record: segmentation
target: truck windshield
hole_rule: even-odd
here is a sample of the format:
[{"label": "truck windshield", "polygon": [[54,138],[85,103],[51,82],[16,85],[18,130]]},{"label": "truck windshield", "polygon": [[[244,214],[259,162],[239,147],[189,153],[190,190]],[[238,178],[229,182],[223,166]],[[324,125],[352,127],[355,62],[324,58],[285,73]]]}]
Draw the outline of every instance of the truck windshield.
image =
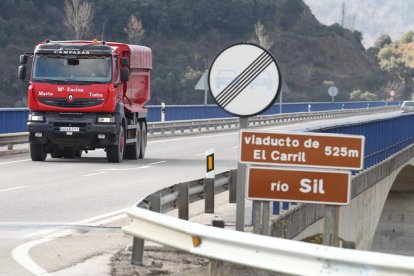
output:
[{"label": "truck windshield", "polygon": [[101,57],[97,56],[85,58],[86,57],[49,56],[51,55],[36,55],[34,62],[32,81],[44,82],[73,83],[110,83],[112,78],[111,59],[110,57]]}]

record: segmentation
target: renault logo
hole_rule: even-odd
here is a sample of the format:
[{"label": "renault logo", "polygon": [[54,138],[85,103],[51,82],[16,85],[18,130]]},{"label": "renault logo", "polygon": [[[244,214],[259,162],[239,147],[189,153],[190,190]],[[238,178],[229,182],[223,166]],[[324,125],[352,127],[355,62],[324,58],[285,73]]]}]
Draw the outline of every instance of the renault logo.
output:
[{"label": "renault logo", "polygon": [[68,101],[71,102],[72,102],[74,98],[73,95],[69,95],[68,97]]}]

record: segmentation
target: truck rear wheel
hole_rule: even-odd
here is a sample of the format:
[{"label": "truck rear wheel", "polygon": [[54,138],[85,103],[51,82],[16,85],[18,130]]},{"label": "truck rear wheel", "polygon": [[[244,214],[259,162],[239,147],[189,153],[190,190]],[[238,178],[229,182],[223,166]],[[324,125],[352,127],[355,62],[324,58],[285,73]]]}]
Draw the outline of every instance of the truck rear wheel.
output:
[{"label": "truck rear wheel", "polygon": [[30,144],[30,153],[32,161],[45,161],[47,154],[43,144]]},{"label": "truck rear wheel", "polygon": [[145,121],[141,121],[143,122],[140,122],[141,134],[141,143],[139,157],[141,159],[143,159],[145,155],[147,144],[147,126]]},{"label": "truck rear wheel", "polygon": [[106,150],[106,153],[108,162],[114,163],[118,163],[122,161],[124,153],[125,146],[125,142],[124,127],[121,127],[120,134],[119,132],[117,144],[112,146],[108,146]]},{"label": "truck rear wheel", "polygon": [[136,160],[140,158],[140,154],[142,137],[139,125],[138,127],[135,134],[136,140],[133,144],[127,145],[125,151],[125,156],[127,159]]}]

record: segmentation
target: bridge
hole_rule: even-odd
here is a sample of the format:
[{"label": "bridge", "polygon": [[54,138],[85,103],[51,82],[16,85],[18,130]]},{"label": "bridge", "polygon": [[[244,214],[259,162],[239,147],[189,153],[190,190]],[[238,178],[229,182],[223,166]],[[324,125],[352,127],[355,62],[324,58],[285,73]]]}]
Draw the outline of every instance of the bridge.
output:
[{"label": "bridge", "polygon": [[[23,275],[39,274],[49,271],[57,271],[69,265],[65,262],[52,264],[38,255],[29,253],[30,249],[49,241],[44,239],[51,233],[65,229],[79,229],[97,221],[113,222],[127,208],[150,194],[173,184],[198,179],[204,176],[204,153],[208,148],[216,147],[216,167],[221,173],[235,168],[237,159],[238,132],[227,128],[227,131],[170,138],[156,137],[149,140],[148,156],[145,160],[129,161],[115,165],[106,163],[102,152],[93,152],[78,160],[49,160],[41,164],[29,161],[26,154],[2,156],[0,162],[0,193],[2,210],[9,210],[1,216],[0,228],[1,254],[5,257],[0,260],[0,273],[9,273]],[[352,180],[352,204],[340,208],[339,238],[346,241],[353,241],[358,249],[414,256],[412,239],[414,218],[411,214],[413,209],[412,183],[414,148],[414,129],[409,127],[414,122],[414,115],[397,111],[383,111],[332,119],[320,119],[263,126],[259,128],[278,131],[292,130],[335,133],[358,134],[366,136],[365,169],[354,173]],[[322,205],[302,204],[275,220],[272,235],[301,240],[323,233],[324,209]],[[22,246],[28,250],[20,252],[11,259],[11,252]],[[280,220],[288,221],[281,225]],[[85,253],[89,257],[94,254],[90,253]],[[16,263],[16,258],[22,266]]]}]

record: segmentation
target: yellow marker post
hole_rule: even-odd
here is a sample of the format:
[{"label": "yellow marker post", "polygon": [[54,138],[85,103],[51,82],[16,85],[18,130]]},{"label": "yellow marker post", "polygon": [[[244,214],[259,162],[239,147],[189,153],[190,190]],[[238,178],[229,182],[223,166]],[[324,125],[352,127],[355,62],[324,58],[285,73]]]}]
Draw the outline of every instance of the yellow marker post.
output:
[{"label": "yellow marker post", "polygon": [[206,151],[206,177],[204,183],[204,188],[205,208],[205,213],[214,213],[214,204],[215,186],[214,155],[214,149],[210,149]]},{"label": "yellow marker post", "polygon": [[215,177],[215,173],[214,171],[215,167],[214,150],[215,149],[210,149],[206,151],[206,178],[213,178]]}]

